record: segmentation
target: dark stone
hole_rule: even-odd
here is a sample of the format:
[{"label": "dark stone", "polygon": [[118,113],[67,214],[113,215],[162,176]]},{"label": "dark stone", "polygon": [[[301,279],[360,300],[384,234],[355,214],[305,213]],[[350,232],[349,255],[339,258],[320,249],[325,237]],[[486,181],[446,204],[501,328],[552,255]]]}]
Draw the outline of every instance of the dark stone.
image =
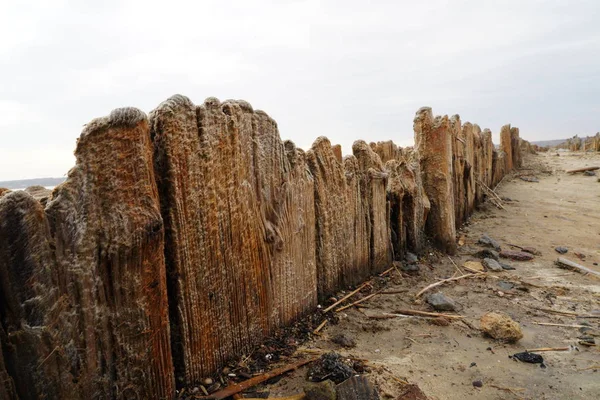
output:
[{"label": "dark stone", "polygon": [[362,376],[354,376],[338,385],[336,388],[337,392],[337,400],[379,400],[379,394],[372,384],[368,381],[366,377],[361,375]]},{"label": "dark stone", "polygon": [[540,180],[536,177],[521,176],[520,179],[527,182],[531,182],[538,183],[539,181]]},{"label": "dark stone", "polygon": [[405,262],[408,264],[414,264],[418,262],[418,257],[414,254],[413,253],[407,252],[405,256]]},{"label": "dark stone", "polygon": [[499,263],[504,270],[514,270],[516,269],[512,266],[508,264],[501,262],[499,262]]},{"label": "dark stone", "polygon": [[596,176],[596,175],[595,171],[584,171],[583,174],[585,176]]},{"label": "dark stone", "polygon": [[307,400],[336,400],[336,388],[335,383],[330,380],[326,380],[321,382],[315,383],[308,383],[304,385],[303,389]]},{"label": "dark stone", "polygon": [[339,334],[334,336],[331,340],[334,343],[346,348],[352,348],[356,346],[356,341],[352,338],[345,334]]},{"label": "dark stone", "polygon": [[522,353],[517,353],[512,356],[512,358],[515,358],[520,361],[530,363],[538,363],[543,364],[543,360],[544,361],[542,356],[538,354],[527,352],[520,352]]},{"label": "dark stone", "polygon": [[488,269],[497,272],[503,271],[503,269],[501,265],[496,260],[489,258],[485,258],[482,262],[483,265]]},{"label": "dark stone", "polygon": [[440,311],[456,311],[457,307],[456,302],[452,299],[439,292],[432,294],[428,295],[426,299],[427,303],[432,306],[435,310]]},{"label": "dark stone", "polygon": [[477,381],[473,381],[472,384],[474,387],[478,387],[479,388],[483,387],[483,382],[480,380],[475,380]]},{"label": "dark stone", "polygon": [[503,250],[505,251],[500,252],[500,257],[505,258],[512,259],[518,261],[528,261],[533,259],[534,257],[532,254],[519,251]]},{"label": "dark stone", "polygon": [[499,243],[494,239],[485,234],[478,240],[478,244],[484,246],[493,248],[497,251],[501,251],[501,247]]},{"label": "dark stone", "polygon": [[482,259],[489,258],[490,258],[497,261],[499,260],[499,253],[493,250],[489,249],[485,249],[476,253],[475,256]]},{"label": "dark stone", "polygon": [[418,264],[408,264],[404,263],[400,265],[400,270],[407,273],[418,273],[420,270],[420,268]]},{"label": "dark stone", "polygon": [[312,363],[308,371],[308,380],[315,382],[320,382],[324,380],[329,379],[338,384],[353,376],[357,372],[347,364],[346,364],[344,359],[339,353],[331,352],[323,355],[317,360]]},{"label": "dark stone", "polygon": [[555,248],[555,251],[561,254],[566,254],[568,252],[568,248],[561,246],[559,246]]},{"label": "dark stone", "polygon": [[497,285],[499,287],[503,290],[506,291],[508,291],[514,288],[514,284],[511,283],[506,281],[499,281]]},{"label": "dark stone", "polygon": [[542,255],[541,252],[536,249],[532,247],[524,247],[520,249],[522,250],[521,251],[535,255],[541,256]]}]

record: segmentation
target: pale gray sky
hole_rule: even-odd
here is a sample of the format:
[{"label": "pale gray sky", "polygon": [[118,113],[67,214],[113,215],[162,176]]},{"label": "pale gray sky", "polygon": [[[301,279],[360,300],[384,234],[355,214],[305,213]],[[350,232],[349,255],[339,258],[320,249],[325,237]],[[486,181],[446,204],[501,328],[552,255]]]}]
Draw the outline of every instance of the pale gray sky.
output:
[{"label": "pale gray sky", "polygon": [[353,140],[374,141],[392,139],[402,146],[413,143],[412,120],[416,109],[427,104],[438,114],[460,114],[463,119],[492,129],[496,143],[498,130],[506,122],[520,127],[522,136],[529,140],[554,139],[600,131],[600,1],[545,0],[379,1],[283,1],[147,1],[0,1],[0,180],[64,175],[74,163],[72,152],[83,125],[93,118],[108,114],[113,107],[136,106],[147,112],[176,92],[186,95],[199,105],[207,97],[245,99],[277,120],[282,138],[294,140],[299,147],[308,148],[319,135],[325,135],[350,153]]}]

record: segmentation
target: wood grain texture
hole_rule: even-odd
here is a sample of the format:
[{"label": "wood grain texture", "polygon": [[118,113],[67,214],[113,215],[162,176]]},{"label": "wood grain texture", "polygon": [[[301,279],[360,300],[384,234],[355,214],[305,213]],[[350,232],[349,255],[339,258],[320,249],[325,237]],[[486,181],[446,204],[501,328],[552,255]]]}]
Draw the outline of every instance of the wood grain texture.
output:
[{"label": "wood grain texture", "polygon": [[245,354],[275,328],[291,322],[316,306],[316,280],[314,196],[313,181],[307,169],[304,152],[295,148],[292,142],[281,142],[275,121],[262,111],[254,111],[248,103],[241,101],[220,102],[210,97],[199,107],[183,96],[176,96],[161,104],[151,115],[157,181],[161,196],[162,212],[166,226],[166,248],[174,358],[178,383],[191,384],[211,374],[230,358]]},{"label": "wood grain texture", "polygon": [[436,246],[443,251],[453,255],[456,251],[456,241],[455,210],[452,165],[452,136],[450,132],[450,123],[447,116],[434,118],[431,108],[423,107],[417,113],[414,120],[415,144],[415,151],[419,154],[424,188],[431,204],[431,208],[427,220],[426,227]]}]

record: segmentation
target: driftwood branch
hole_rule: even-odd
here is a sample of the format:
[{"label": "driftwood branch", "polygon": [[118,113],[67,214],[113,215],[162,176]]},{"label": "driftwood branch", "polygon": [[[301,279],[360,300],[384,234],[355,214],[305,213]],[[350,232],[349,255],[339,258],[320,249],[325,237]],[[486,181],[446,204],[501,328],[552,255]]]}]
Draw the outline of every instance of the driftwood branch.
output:
[{"label": "driftwood branch", "polygon": [[472,274],[467,274],[452,278],[445,279],[432,284],[426,287],[419,292],[415,297],[417,298],[421,296],[424,293],[438,286],[442,285],[447,282],[454,281],[475,276],[480,274],[470,273]]},{"label": "driftwood branch", "polygon": [[600,272],[595,271],[562,257],[559,257],[556,261],[556,263],[559,267],[564,268],[572,269],[584,274],[591,274],[600,277]]},{"label": "driftwood branch", "polygon": [[592,166],[594,167],[587,167],[571,170],[565,171],[570,174],[581,172],[592,171],[599,170],[600,168],[600,167],[596,166]]},{"label": "driftwood branch", "polygon": [[395,310],[394,313],[395,314],[410,315],[417,316],[436,317],[440,317],[452,319],[461,319],[465,317],[461,315],[446,314],[431,312],[420,311],[416,310],[401,309],[399,310]]}]

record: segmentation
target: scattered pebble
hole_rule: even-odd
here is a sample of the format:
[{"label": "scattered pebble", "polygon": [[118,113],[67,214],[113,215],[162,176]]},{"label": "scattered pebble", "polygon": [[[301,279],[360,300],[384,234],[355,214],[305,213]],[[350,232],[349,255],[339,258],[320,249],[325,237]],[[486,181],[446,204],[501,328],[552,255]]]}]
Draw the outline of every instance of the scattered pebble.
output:
[{"label": "scattered pebble", "polygon": [[427,303],[432,306],[435,310],[440,311],[456,311],[457,307],[456,302],[452,299],[446,296],[440,292],[436,292],[438,293],[429,294],[426,299]]},{"label": "scattered pebble", "polygon": [[568,248],[561,246],[559,246],[555,248],[555,251],[561,254],[566,254],[568,252]]},{"label": "scattered pebble", "polygon": [[411,274],[418,273],[420,270],[420,268],[418,264],[413,264],[401,263],[400,266],[400,270],[407,273]]},{"label": "scattered pebble", "polygon": [[337,395],[335,383],[330,380],[326,380],[316,383],[308,383],[304,385],[303,389],[307,400],[336,400]]},{"label": "scattered pebble", "polygon": [[405,262],[408,264],[414,264],[418,262],[418,257],[414,254],[410,252],[407,252],[405,256]]},{"label": "scattered pebble", "polygon": [[346,348],[352,348],[356,346],[356,341],[351,337],[343,333],[341,334],[336,335],[330,340],[334,343]]},{"label": "scattered pebble", "polygon": [[475,256],[482,259],[489,258],[490,258],[497,261],[499,260],[499,253],[493,250],[488,249],[484,249],[476,253]]},{"label": "scattered pebble", "polygon": [[498,272],[503,271],[503,269],[501,265],[496,260],[489,258],[485,258],[482,262],[483,265],[488,269],[492,271]]},{"label": "scattered pebble", "polygon": [[472,384],[474,387],[478,387],[479,388],[483,387],[483,382],[480,380],[476,380],[472,382]]},{"label": "scattered pebble", "polygon": [[506,281],[499,281],[497,284],[498,287],[505,291],[508,291],[514,288],[514,284],[511,283]]},{"label": "scattered pebble", "polygon": [[512,259],[518,261],[528,261],[533,259],[534,257],[532,254],[524,252],[518,251],[505,250],[501,252],[500,253],[500,257],[505,258]]},{"label": "scattered pebble", "polygon": [[485,234],[478,240],[478,244],[485,246],[494,248],[497,251],[501,251],[501,247],[499,243],[494,239]]},{"label": "scattered pebble", "polygon": [[533,353],[527,352],[521,352],[513,355],[512,358],[515,358],[520,361],[530,363],[538,363],[543,364],[544,359],[541,355]]},{"label": "scattered pebble", "polygon": [[499,263],[504,270],[515,270],[516,268],[508,264],[501,262],[499,262]]}]

